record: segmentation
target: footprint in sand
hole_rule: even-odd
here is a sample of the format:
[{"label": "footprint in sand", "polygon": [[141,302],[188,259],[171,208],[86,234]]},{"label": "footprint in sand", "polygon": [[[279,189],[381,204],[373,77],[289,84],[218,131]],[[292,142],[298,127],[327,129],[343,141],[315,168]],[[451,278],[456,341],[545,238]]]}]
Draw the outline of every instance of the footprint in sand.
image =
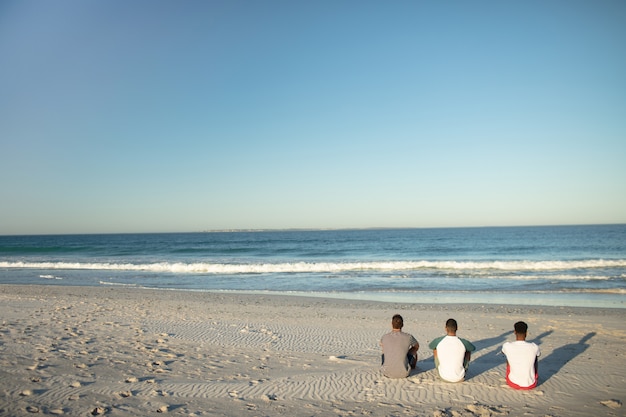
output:
[{"label": "footprint in sand", "polygon": [[621,401],[612,399],[611,400],[601,401],[600,403],[605,406],[612,409],[616,409],[620,408],[622,404]]}]

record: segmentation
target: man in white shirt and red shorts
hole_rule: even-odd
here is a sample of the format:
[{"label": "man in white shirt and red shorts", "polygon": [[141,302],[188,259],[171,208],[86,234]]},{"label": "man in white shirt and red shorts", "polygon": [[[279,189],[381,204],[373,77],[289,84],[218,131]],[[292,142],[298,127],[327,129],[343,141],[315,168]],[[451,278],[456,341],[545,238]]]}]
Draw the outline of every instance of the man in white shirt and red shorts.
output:
[{"label": "man in white shirt and red shorts", "polygon": [[505,342],[501,351],[506,355],[507,360],[506,379],[507,384],[514,389],[523,390],[533,389],[537,386],[538,378],[538,358],[540,355],[539,347],[534,343],[525,341],[528,327],[525,322],[520,321],[514,324],[514,333],[516,337],[516,342]]}]

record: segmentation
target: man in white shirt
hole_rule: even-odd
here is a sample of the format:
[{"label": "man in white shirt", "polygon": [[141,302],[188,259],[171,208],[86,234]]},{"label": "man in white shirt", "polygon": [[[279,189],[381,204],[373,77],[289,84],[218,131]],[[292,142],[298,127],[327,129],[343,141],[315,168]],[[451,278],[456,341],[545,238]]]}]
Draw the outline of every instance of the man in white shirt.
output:
[{"label": "man in white shirt", "polygon": [[475,346],[467,340],[457,337],[456,334],[458,327],[456,320],[451,318],[446,321],[446,335],[435,339],[428,345],[433,351],[435,364],[440,376],[444,381],[451,382],[460,382],[464,380],[465,374],[469,364],[471,353],[475,350]]},{"label": "man in white shirt", "polygon": [[415,369],[417,360],[417,352],[419,348],[419,344],[415,338],[410,334],[402,332],[403,322],[403,317],[397,314],[392,317],[392,331],[384,335],[381,339],[380,343],[383,351],[382,358],[382,370],[384,375],[390,378],[406,378],[410,373],[411,369]]},{"label": "man in white shirt", "polygon": [[507,384],[515,389],[524,390],[528,390],[536,387],[538,380],[538,358],[540,355],[539,347],[534,343],[525,341],[528,327],[525,322],[521,321],[514,324],[514,333],[516,337],[516,342],[505,342],[501,351],[506,355],[507,360],[506,379]]}]

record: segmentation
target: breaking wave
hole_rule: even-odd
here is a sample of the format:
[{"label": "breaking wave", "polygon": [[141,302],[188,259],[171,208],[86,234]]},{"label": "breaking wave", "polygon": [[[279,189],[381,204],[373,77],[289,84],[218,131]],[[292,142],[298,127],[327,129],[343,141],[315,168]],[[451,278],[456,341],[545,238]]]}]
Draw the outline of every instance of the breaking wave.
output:
[{"label": "breaking wave", "polygon": [[252,274],[275,273],[333,273],[367,271],[409,271],[414,270],[469,271],[475,273],[493,271],[525,272],[531,271],[588,270],[611,268],[621,268],[626,267],[626,259],[608,260],[591,260],[559,261],[487,261],[483,262],[445,261],[396,261],[348,262],[318,262],[266,263],[238,263],[234,264],[218,263],[173,263],[169,262],[136,264],[130,263],[83,263],[61,262],[0,262],[0,268],[13,269],[77,270],[145,271],[163,273],[196,274]]}]

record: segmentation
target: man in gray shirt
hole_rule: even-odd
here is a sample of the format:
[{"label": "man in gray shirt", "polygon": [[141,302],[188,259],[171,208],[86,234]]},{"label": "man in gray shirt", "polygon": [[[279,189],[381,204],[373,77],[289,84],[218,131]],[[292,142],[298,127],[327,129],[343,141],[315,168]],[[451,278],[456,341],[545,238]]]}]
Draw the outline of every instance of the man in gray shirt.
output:
[{"label": "man in gray shirt", "polygon": [[404,378],[409,376],[411,369],[415,369],[417,361],[417,352],[419,348],[419,344],[415,338],[410,334],[402,332],[403,322],[403,317],[397,314],[392,317],[392,331],[384,335],[381,339],[380,343],[383,351],[382,358],[382,371],[384,375],[390,378]]}]

